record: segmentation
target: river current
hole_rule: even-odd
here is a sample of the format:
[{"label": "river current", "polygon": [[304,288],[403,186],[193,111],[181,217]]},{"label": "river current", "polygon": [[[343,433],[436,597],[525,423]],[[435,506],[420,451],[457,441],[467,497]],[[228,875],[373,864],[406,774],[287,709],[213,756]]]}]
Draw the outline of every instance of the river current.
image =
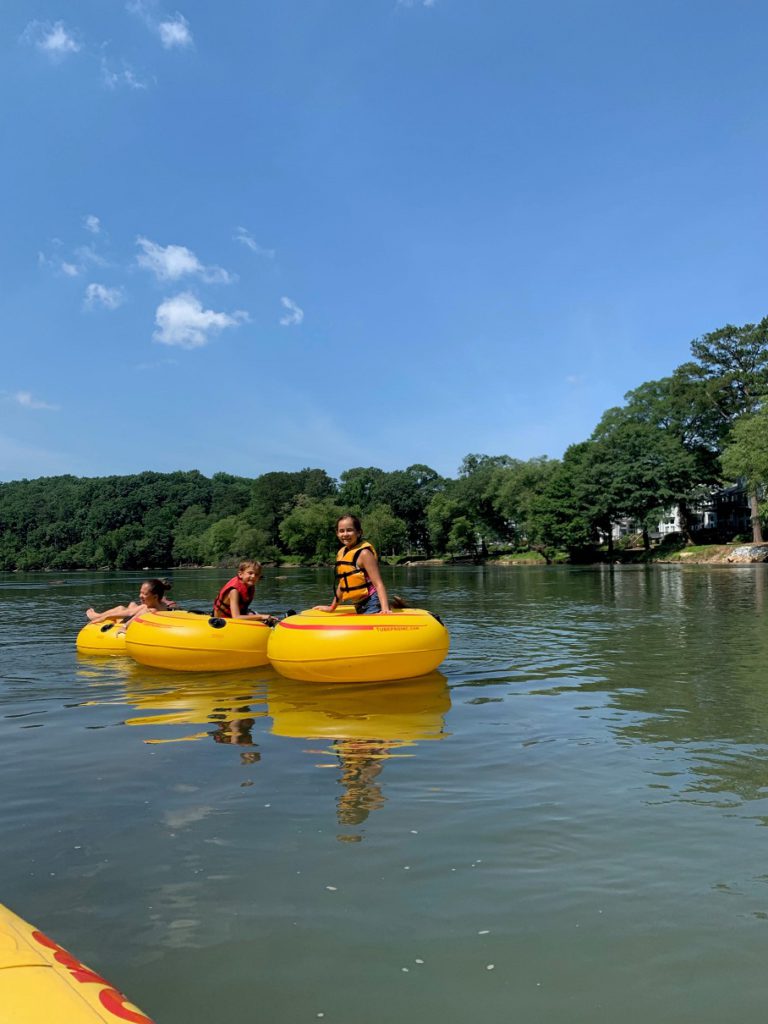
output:
[{"label": "river current", "polygon": [[[141,575],[96,573],[0,575],[0,776],[3,781],[0,899],[113,982],[160,1024],[269,1020],[278,1024],[467,1024],[553,1024],[757,1021],[765,1018],[768,915],[768,566],[597,568],[419,568],[386,570],[389,589],[441,615],[452,634],[452,652],[437,674],[407,683],[325,686],[284,681],[270,669],[189,675],[139,667],[125,658],[80,658],[73,643],[88,604],[101,608],[136,595]],[[258,610],[275,612],[315,604],[328,596],[328,572],[270,568],[256,593]],[[207,607],[223,576],[211,570],[175,571],[172,595],[185,607]]]}]

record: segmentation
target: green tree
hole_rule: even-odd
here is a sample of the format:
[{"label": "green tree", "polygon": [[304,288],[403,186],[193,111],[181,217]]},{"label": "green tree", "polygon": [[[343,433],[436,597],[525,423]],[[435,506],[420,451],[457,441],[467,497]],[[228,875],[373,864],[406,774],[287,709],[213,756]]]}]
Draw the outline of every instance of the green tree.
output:
[{"label": "green tree", "polygon": [[335,537],[335,523],[343,511],[332,498],[314,499],[302,496],[296,503],[294,508],[280,523],[280,536],[283,544],[288,551],[305,559],[317,562],[332,562],[339,545]]},{"label": "green tree", "polygon": [[524,461],[513,459],[510,465],[496,468],[491,488],[495,508],[506,524],[506,528],[513,536],[518,545],[536,546],[538,502],[546,490],[548,484],[560,463],[543,456]]},{"label": "green tree", "polygon": [[173,548],[172,553],[175,564],[201,564],[205,559],[203,547],[203,535],[211,524],[211,515],[206,512],[201,504],[193,504],[184,510],[175,525],[173,532]]},{"label": "green tree", "polygon": [[553,466],[541,491],[532,501],[529,525],[531,546],[542,553],[549,564],[557,552],[565,549],[574,560],[579,560],[583,552],[590,550],[599,539],[597,531],[601,520],[608,523],[608,514],[604,505],[595,503],[594,480],[594,441],[586,441],[572,445],[565,451],[562,461]]},{"label": "green tree", "polygon": [[688,454],[688,472],[681,477],[679,491],[672,500],[678,505],[683,533],[687,542],[692,544],[691,527],[691,507],[707,500],[714,486],[720,482],[719,454],[724,432],[724,422],[711,400],[711,385],[692,372],[689,364],[677,369],[672,376],[645,383],[625,396],[626,404],[622,413],[626,419],[646,424],[675,438]]},{"label": "green tree", "polygon": [[377,482],[374,503],[387,505],[395,516],[406,524],[408,544],[413,548],[430,553],[430,537],[427,519],[427,508],[434,495],[440,492],[444,485],[443,478],[428,466],[421,464],[414,464],[403,470],[397,470],[385,474]]},{"label": "green tree", "polygon": [[357,467],[342,472],[339,479],[338,502],[341,506],[347,508],[355,514],[364,515],[379,499],[378,489],[386,474],[380,469],[376,467]]},{"label": "green tree", "polygon": [[634,518],[642,522],[644,546],[649,549],[648,522],[650,514],[668,507],[690,486],[691,475],[695,472],[695,460],[676,436],[647,422],[639,421],[624,409],[616,408],[605,413],[593,435],[594,446],[590,450],[587,466],[592,514],[598,524],[610,534],[612,521],[619,515]]},{"label": "green tree", "polygon": [[447,541],[447,549],[454,556],[466,551],[476,557],[478,553],[477,536],[473,523],[465,516],[459,516],[452,522]]},{"label": "green tree", "polygon": [[452,481],[445,490],[436,494],[429,503],[426,512],[427,525],[429,532],[430,550],[442,553],[449,551],[449,540],[453,522],[462,514],[462,507],[460,501],[453,496]]},{"label": "green tree", "polygon": [[403,551],[407,543],[407,527],[405,522],[393,514],[389,507],[383,504],[372,507],[365,515],[362,522],[364,537],[372,543],[380,555],[388,554],[395,555]]},{"label": "green tree", "polygon": [[757,495],[765,492],[768,487],[768,406],[764,406],[752,415],[743,417],[735,423],[731,433],[731,438],[723,453],[722,460],[724,472],[733,480],[742,479],[746,482],[749,492]]},{"label": "green tree", "polygon": [[506,455],[492,456],[477,454],[468,454],[463,460],[459,468],[459,476],[451,490],[451,495],[459,504],[462,510],[461,514],[471,522],[479,543],[480,553],[484,556],[488,553],[488,541],[508,541],[514,538],[514,528],[500,509],[498,498],[499,487],[504,475],[498,471],[514,467],[515,460]]},{"label": "green tree", "polygon": [[[739,327],[729,324],[692,341],[691,350],[697,362],[690,364],[691,372],[709,385],[712,405],[720,416],[725,427],[729,429],[742,417],[754,414],[768,394],[768,317],[764,317],[758,324],[749,323]],[[763,542],[757,491],[751,488],[749,496],[754,544]]]},{"label": "green tree", "polygon": [[306,468],[298,472],[271,472],[258,477],[253,483],[250,502],[246,514],[252,525],[266,531],[270,544],[281,545],[281,522],[289,515],[301,496],[311,499],[331,498],[336,492],[336,486],[332,478],[323,470]]},{"label": "green tree", "polygon": [[264,554],[269,542],[267,532],[252,526],[243,515],[226,517],[212,524],[203,534],[200,542],[203,555],[206,561],[217,563],[227,563],[247,558],[258,558]]}]

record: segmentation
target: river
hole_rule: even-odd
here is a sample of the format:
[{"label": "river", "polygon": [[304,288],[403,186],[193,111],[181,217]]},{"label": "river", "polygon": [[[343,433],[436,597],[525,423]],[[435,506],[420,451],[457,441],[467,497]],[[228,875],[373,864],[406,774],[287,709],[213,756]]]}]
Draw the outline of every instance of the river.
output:
[{"label": "river", "polygon": [[[757,1021],[765,1016],[765,945],[768,921],[768,566],[601,567],[420,568],[385,570],[390,589],[440,614],[452,634],[452,651],[438,674],[405,684],[320,686],[283,681],[270,669],[192,676],[144,668],[122,658],[79,658],[73,645],[86,608],[126,600],[138,591],[139,574],[1,574],[0,772],[4,785],[0,899],[111,980],[160,1024],[218,1024],[228,1019],[335,1024],[502,1024],[508,1020],[553,1024]],[[328,572],[270,568],[255,601],[263,612],[306,606],[328,597]],[[173,597],[190,608],[208,605],[223,576],[211,570],[175,571]]]}]

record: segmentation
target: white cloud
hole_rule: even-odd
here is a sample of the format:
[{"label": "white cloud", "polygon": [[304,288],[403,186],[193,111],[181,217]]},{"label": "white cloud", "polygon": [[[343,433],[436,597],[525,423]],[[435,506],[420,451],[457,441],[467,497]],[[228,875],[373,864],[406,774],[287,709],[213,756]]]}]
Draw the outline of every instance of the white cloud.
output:
[{"label": "white cloud", "polygon": [[38,266],[42,268],[46,268],[73,278],[79,276],[82,269],[78,264],[62,259],[57,256],[52,258],[48,256],[42,251],[38,251]]},{"label": "white cloud", "polygon": [[178,11],[173,18],[160,22],[157,28],[163,47],[169,49],[177,47],[184,48],[192,45],[193,41],[188,22]]},{"label": "white cloud", "polygon": [[234,239],[240,242],[256,254],[264,256],[268,258],[273,259],[275,255],[275,250],[262,247],[250,234],[244,227],[237,227]]},{"label": "white cloud", "polygon": [[83,224],[86,230],[92,234],[99,234],[101,230],[100,218],[92,214],[88,214],[83,219]]},{"label": "white cloud", "polygon": [[15,402],[24,408],[35,410],[49,410],[56,411],[59,407],[39,399],[34,398],[31,392],[22,390],[13,394],[12,397]]},{"label": "white cloud", "polygon": [[131,66],[124,62],[120,68],[116,70],[106,58],[101,58],[101,74],[103,83],[110,89],[116,89],[123,86],[134,90],[145,90],[149,88],[151,81],[138,75]]},{"label": "white cloud", "polygon": [[74,255],[77,256],[81,264],[89,264],[101,267],[108,266],[108,261],[91,245],[85,245],[77,247],[74,251]]},{"label": "white cloud", "polygon": [[76,53],[81,49],[81,45],[77,40],[72,32],[67,29],[61,20],[54,23],[49,22],[31,21],[26,27],[22,36],[23,40],[30,43],[53,60],[59,60],[72,53]]},{"label": "white cloud", "polygon": [[202,264],[194,253],[186,247],[175,245],[161,246],[144,237],[137,237],[137,245],[142,250],[137,257],[138,265],[154,273],[159,281],[176,280],[187,275],[197,276],[207,283],[231,283],[235,278],[222,268],[213,266],[209,267]]},{"label": "white cloud", "polygon": [[210,334],[247,322],[249,318],[245,311],[236,311],[233,315],[203,309],[201,302],[196,296],[188,292],[183,292],[162,302],[157,309],[155,319],[158,328],[153,335],[154,339],[163,344],[189,349],[201,347],[208,343]]},{"label": "white cloud", "polygon": [[195,44],[187,19],[177,11],[172,17],[155,13],[158,6],[157,0],[127,0],[126,9],[132,14],[136,15],[144,22],[148,29],[159,36],[162,45],[166,49],[191,47]]},{"label": "white cloud", "polygon": [[[66,256],[63,255],[64,246],[60,239],[53,238],[50,243],[52,250],[51,256],[43,251],[38,251],[37,257],[38,267],[47,268],[58,274],[62,274],[74,279],[84,273],[88,266],[106,267],[110,263],[91,245],[85,245],[79,246]],[[100,232],[100,223],[97,217],[90,215],[83,220],[85,228],[94,232],[87,226],[91,222],[95,222]]]},{"label": "white cloud", "polygon": [[84,302],[84,308],[90,310],[100,307],[111,310],[117,309],[125,300],[124,291],[118,287],[108,287],[98,283],[91,283],[86,287]]},{"label": "white cloud", "polygon": [[294,301],[287,297],[283,296],[281,302],[288,312],[281,317],[279,323],[283,326],[296,326],[302,323],[304,316],[304,312]]}]

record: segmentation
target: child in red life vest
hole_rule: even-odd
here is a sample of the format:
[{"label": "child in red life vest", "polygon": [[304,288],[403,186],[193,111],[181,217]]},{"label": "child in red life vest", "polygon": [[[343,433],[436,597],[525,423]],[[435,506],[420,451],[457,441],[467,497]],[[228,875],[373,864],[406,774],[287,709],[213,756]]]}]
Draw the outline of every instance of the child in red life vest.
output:
[{"label": "child in red life vest", "polygon": [[255,587],[262,575],[262,566],[258,561],[246,560],[240,563],[237,574],[224,584],[215,600],[212,613],[214,617],[229,618],[236,618],[246,616],[250,616],[271,624],[273,620],[271,616],[260,614],[250,610],[250,605],[254,597]]}]

